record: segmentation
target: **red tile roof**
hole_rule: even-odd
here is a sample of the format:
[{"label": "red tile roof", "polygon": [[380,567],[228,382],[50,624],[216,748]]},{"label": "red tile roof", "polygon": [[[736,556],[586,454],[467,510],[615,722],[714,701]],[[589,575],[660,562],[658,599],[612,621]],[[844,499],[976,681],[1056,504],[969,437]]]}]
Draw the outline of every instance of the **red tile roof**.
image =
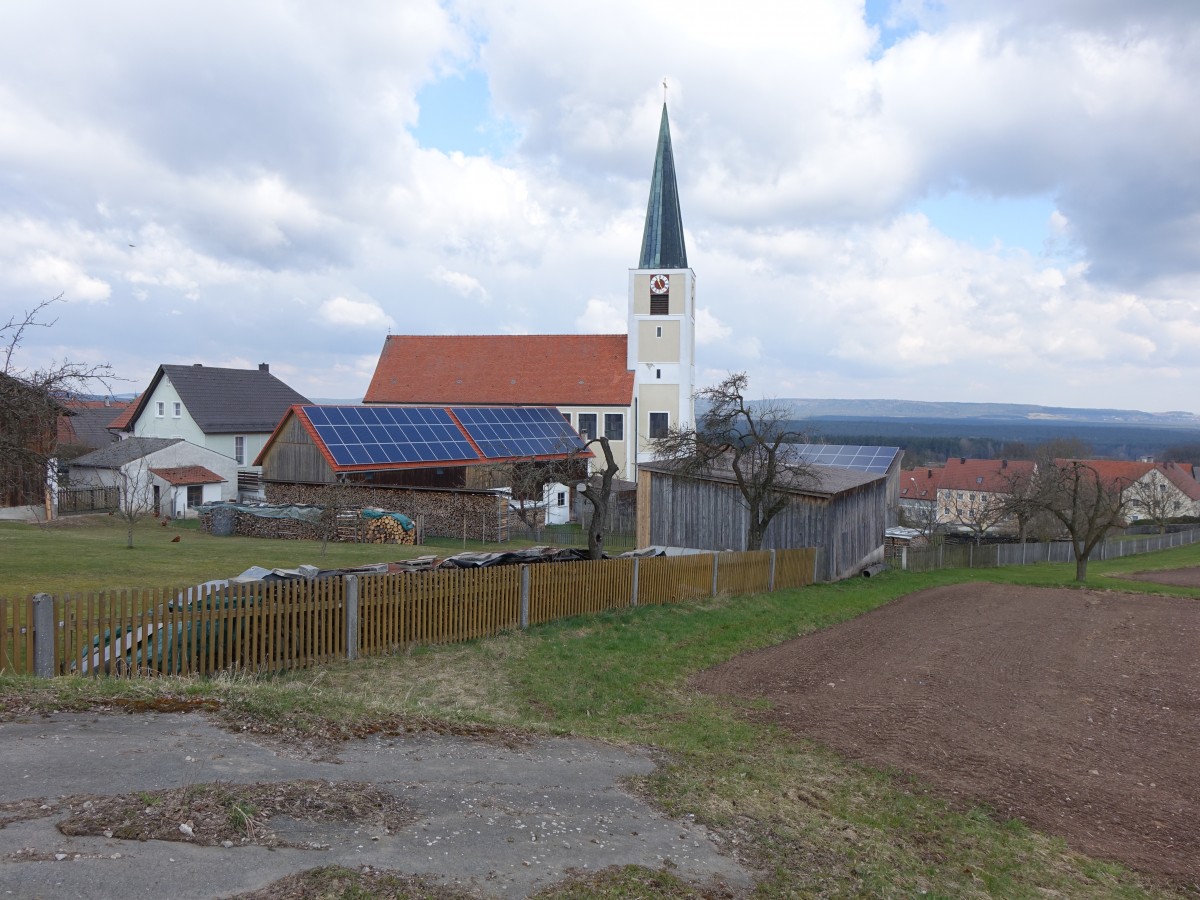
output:
[{"label": "red tile roof", "polygon": [[136,397],[134,401],[129,403],[120,414],[109,423],[107,427],[112,430],[125,430],[130,424],[139,407]]},{"label": "red tile roof", "polygon": [[1091,469],[1096,473],[1102,484],[1128,486],[1143,477],[1155,466],[1151,463],[1114,460],[1066,460],[1060,459],[1055,462],[1060,464],[1078,463]]},{"label": "red tile roof", "polygon": [[1200,500],[1200,483],[1192,476],[1193,468],[1190,464],[1182,464],[1171,462],[1154,464],[1170,482],[1191,500]]},{"label": "red tile roof", "polygon": [[942,469],[931,467],[923,467],[912,470],[902,470],[899,474],[899,495],[901,499],[934,502]]},{"label": "red tile roof", "polygon": [[627,336],[621,335],[392,335],[387,338],[364,402],[385,403],[488,405],[629,406],[633,401],[634,373],[627,368]]},{"label": "red tile roof", "polygon": [[223,483],[227,480],[203,466],[193,465],[189,466],[166,468],[152,468],[148,471],[170,484],[180,486]]},{"label": "red tile roof", "polygon": [[941,490],[972,491],[991,493],[1007,493],[1011,491],[1012,478],[1020,476],[1027,476],[1033,471],[1034,465],[1032,461],[985,459],[971,459],[953,458],[948,460],[942,472],[938,486]]}]

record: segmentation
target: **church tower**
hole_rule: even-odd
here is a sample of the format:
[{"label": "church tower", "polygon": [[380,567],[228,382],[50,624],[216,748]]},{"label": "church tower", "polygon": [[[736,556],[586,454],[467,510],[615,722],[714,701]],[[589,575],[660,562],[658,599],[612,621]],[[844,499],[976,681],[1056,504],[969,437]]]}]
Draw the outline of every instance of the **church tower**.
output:
[{"label": "church tower", "polygon": [[653,456],[646,450],[646,442],[672,426],[689,426],[694,422],[695,358],[695,273],[688,267],[666,103],[664,102],[638,268],[630,269],[628,312],[628,368],[635,372],[635,393],[634,408],[637,462],[649,461]]}]

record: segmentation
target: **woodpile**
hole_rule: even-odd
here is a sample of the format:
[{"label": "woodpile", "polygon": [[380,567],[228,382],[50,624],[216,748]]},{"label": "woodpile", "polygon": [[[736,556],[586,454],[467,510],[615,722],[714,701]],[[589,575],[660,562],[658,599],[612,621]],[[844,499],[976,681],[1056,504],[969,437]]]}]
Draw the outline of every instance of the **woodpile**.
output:
[{"label": "woodpile", "polygon": [[[489,491],[392,488],[375,486],[339,485],[338,490],[348,503],[361,507],[371,507],[402,512],[413,519],[423,521],[422,535],[493,542],[507,540],[515,533],[524,533],[524,528],[514,532],[510,525],[508,505],[506,496]],[[328,490],[327,486],[265,482],[264,487],[268,502],[286,504],[319,504],[322,493]]]},{"label": "woodpile", "polygon": [[363,519],[360,523],[366,526],[362,531],[362,541],[366,543],[406,544],[410,545],[415,544],[416,528],[406,530],[399,521],[389,516],[385,516],[377,519]]}]

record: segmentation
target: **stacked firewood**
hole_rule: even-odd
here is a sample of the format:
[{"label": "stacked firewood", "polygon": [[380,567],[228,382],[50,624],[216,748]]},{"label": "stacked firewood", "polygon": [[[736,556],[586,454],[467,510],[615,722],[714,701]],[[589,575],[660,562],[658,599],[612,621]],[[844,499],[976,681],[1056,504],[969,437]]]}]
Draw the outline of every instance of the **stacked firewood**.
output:
[{"label": "stacked firewood", "polygon": [[394,517],[385,516],[377,519],[364,519],[360,521],[360,528],[361,540],[366,543],[415,544],[416,528],[406,529]]}]

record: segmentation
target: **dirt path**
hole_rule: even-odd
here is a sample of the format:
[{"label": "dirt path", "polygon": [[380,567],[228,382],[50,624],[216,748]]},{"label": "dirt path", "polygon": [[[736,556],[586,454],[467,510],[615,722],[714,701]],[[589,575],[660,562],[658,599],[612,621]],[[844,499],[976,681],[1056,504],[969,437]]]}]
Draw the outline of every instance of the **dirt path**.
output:
[{"label": "dirt path", "polygon": [[1063,836],[1076,849],[1188,883],[1200,882],[1200,601],[1091,591],[1032,589],[986,584],[965,584],[917,593],[836,627],[735,659],[696,678],[695,685],[711,693],[770,699],[774,705],[762,717],[869,764],[896,768],[917,776],[940,790],[991,805],[1001,818],[1017,817],[1040,829]]},{"label": "dirt path", "polygon": [[1118,577],[1167,585],[1185,587],[1200,588],[1200,567],[1188,567],[1179,569],[1165,570],[1153,570],[1141,571]]}]

